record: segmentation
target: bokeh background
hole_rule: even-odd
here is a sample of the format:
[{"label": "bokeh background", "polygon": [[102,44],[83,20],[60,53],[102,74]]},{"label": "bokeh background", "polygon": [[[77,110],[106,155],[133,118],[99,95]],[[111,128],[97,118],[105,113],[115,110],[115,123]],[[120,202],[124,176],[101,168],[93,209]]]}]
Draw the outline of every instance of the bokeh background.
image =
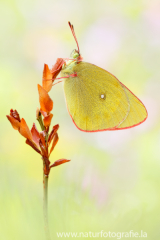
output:
[{"label": "bokeh background", "polygon": [[59,142],[50,158],[52,162],[60,158],[67,158],[73,160],[52,170],[49,181],[49,219],[52,239],[57,239],[56,232],[60,231],[97,232],[103,231],[126,232],[132,230],[136,232],[145,231],[148,235],[148,240],[158,240],[160,235],[160,93],[160,0],[115,0],[111,1],[101,0],[88,1],[58,0],[39,1],[23,0],[0,0],[0,20],[1,24],[0,41],[0,108],[0,134],[0,236],[0,240],[29,240],[44,240],[42,202],[42,160],[38,154],[25,144],[25,140],[18,132],[13,130],[5,116],[11,108],[17,109],[21,117],[25,118],[30,128],[35,121],[35,112],[38,105],[37,83],[41,83],[43,64],[47,63],[51,67],[58,57],[69,57],[71,52],[76,46],[67,22],[71,21],[74,25],[80,47],[81,53],[85,61],[93,63],[111,72],[140,98],[147,108],[149,115],[148,120],[141,125],[131,129],[119,131],[94,133],[85,133],[80,131],[74,126],[66,108],[62,84],[55,85],[50,94],[54,102],[54,112],[53,124],[60,123],[59,136]]}]

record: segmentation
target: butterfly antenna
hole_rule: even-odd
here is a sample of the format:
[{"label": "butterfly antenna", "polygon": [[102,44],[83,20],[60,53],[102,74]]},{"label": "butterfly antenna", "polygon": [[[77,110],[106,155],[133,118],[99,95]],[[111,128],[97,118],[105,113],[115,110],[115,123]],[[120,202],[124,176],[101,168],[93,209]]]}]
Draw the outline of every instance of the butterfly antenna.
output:
[{"label": "butterfly antenna", "polygon": [[78,49],[78,53],[80,54],[79,44],[78,43],[75,33],[73,25],[69,22],[68,23],[72,33],[77,45]]}]

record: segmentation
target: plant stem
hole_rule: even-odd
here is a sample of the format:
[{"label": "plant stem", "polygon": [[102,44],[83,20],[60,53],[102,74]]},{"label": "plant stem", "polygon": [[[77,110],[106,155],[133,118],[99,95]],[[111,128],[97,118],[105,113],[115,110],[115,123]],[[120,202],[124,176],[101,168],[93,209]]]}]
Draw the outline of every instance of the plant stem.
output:
[{"label": "plant stem", "polygon": [[37,119],[37,120],[39,123],[42,130],[43,132],[45,129],[43,122],[41,113],[39,113],[39,115]]},{"label": "plant stem", "polygon": [[48,221],[48,175],[45,175],[43,172],[43,195],[44,193],[43,198],[43,205],[44,221],[44,226],[45,230],[46,240],[50,240],[49,228]]}]

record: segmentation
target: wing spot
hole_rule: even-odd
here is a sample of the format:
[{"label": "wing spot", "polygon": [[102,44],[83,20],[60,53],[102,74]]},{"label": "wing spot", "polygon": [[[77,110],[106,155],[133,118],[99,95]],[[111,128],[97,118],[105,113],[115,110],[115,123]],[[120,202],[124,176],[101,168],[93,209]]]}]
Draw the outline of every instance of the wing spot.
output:
[{"label": "wing spot", "polygon": [[101,93],[99,96],[101,100],[105,100],[106,98],[106,94],[105,93]]}]

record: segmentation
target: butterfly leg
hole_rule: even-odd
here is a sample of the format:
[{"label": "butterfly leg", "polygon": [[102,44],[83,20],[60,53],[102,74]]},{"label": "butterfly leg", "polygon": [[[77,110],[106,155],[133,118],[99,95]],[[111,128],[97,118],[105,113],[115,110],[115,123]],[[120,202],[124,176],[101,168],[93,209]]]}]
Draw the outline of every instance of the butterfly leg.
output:
[{"label": "butterfly leg", "polygon": [[[73,73],[73,74],[68,75],[64,77],[57,78],[54,80],[57,80],[62,79],[62,80],[66,78],[73,77],[77,77],[77,73]],[[62,82],[63,81],[58,81],[58,82],[52,85],[53,86],[57,84],[58,83]]]}]

